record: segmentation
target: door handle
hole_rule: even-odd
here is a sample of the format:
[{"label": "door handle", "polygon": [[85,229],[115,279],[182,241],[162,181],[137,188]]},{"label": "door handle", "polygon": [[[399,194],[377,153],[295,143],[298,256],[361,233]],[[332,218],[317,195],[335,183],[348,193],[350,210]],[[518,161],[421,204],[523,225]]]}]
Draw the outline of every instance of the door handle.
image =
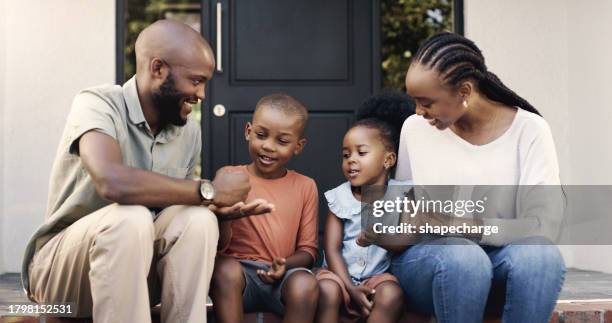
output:
[{"label": "door handle", "polygon": [[223,73],[222,60],[222,3],[219,1],[217,1],[216,6],[216,56],[217,62],[216,69],[218,73]]},{"label": "door handle", "polygon": [[222,104],[218,104],[213,107],[213,114],[218,117],[220,117],[224,116],[226,112],[226,108]]}]

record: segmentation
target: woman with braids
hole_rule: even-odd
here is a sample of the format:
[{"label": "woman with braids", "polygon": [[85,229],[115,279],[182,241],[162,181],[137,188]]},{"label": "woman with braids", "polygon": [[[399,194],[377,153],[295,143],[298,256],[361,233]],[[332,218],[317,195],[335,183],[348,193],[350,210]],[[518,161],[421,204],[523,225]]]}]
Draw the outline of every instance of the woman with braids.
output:
[{"label": "woman with braids", "polygon": [[[560,184],[558,164],[554,144],[549,126],[532,105],[507,87],[487,68],[481,51],[472,41],[453,33],[440,33],[424,42],[413,59],[406,76],[407,93],[416,100],[416,113],[404,122],[401,133],[396,178],[400,180],[412,180],[415,185],[509,185],[518,191],[521,187],[546,185],[558,188]],[[537,208],[519,207],[494,219],[464,218],[460,221],[472,225],[499,225],[500,233],[486,236],[481,234],[438,238],[419,242],[411,246],[395,247],[396,254],[391,265],[391,271],[399,280],[411,307],[423,312],[434,314],[438,322],[482,322],[485,312],[501,313],[503,322],[548,322],[564,280],[565,266],[559,251],[551,242],[559,228],[562,216],[539,214]],[[427,221],[457,224],[457,218],[431,217]]]}]

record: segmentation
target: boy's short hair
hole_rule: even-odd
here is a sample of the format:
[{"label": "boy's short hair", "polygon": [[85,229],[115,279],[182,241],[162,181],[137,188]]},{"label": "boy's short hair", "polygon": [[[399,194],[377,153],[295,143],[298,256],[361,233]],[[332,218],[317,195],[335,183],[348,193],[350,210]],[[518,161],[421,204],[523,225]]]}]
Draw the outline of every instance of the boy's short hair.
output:
[{"label": "boy's short hair", "polygon": [[300,121],[299,134],[301,138],[306,127],[308,119],[308,112],[305,106],[301,102],[289,95],[284,93],[276,93],[265,96],[257,102],[253,116],[259,111],[265,108],[272,108],[281,111],[289,116],[297,116]]}]

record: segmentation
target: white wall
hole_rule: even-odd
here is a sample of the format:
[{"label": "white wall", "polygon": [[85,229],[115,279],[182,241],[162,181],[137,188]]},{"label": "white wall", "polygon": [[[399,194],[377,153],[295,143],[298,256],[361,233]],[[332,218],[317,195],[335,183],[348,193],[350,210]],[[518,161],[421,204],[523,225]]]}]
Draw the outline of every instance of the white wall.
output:
[{"label": "white wall", "polygon": [[[4,114],[4,104],[3,99],[5,96],[5,77],[6,75],[5,70],[6,52],[7,44],[5,40],[5,33],[6,29],[5,24],[6,19],[5,16],[5,2],[0,0],[0,44],[3,44],[0,47],[0,129],[5,128],[4,123],[5,119]],[[0,212],[3,210],[4,192],[4,151],[3,147],[5,146],[4,137],[4,132],[0,130]],[[4,243],[3,239],[0,239],[0,273],[4,273],[4,265],[3,252],[2,252]],[[0,232],[3,232],[3,217],[1,212],[0,215]]]},{"label": "white wall", "polygon": [[2,1],[5,26],[5,39],[0,47],[6,50],[5,56],[0,56],[6,69],[4,95],[0,95],[0,106],[4,106],[2,135],[3,139],[2,180],[2,190],[3,202],[0,206],[1,221],[0,262],[6,271],[19,272],[23,251],[29,237],[44,218],[51,166],[69,108],[73,97],[82,88],[103,83],[113,83],[115,78],[115,1],[89,1],[57,0],[49,1],[21,0],[17,1]]},{"label": "white wall", "polygon": [[[569,0],[512,0],[465,0],[465,35],[475,41],[483,51],[489,66],[508,86],[527,99],[542,113],[550,125],[555,139],[561,170],[561,176],[563,184],[612,184],[612,128],[608,125],[612,124],[612,61],[612,44],[606,40],[612,33],[612,2],[605,0],[590,0],[586,2]],[[612,272],[612,246],[560,246],[568,266]]]},{"label": "white wall", "polygon": [[557,147],[563,182],[568,182],[570,175],[569,148],[565,143],[569,140],[568,81],[568,72],[567,9],[564,1],[554,0],[515,0],[511,1],[499,0],[465,0],[465,32],[467,37],[475,41],[482,51],[490,70],[497,74],[505,84],[527,100],[541,112],[551,126]]},{"label": "white wall", "polygon": [[[568,6],[569,70],[569,86],[570,126],[571,138],[569,142],[572,153],[570,159],[572,184],[592,185],[597,184],[612,185],[612,44],[609,40],[612,33],[612,2],[608,0],[570,1]],[[574,246],[574,263],[576,267],[612,272],[612,246]],[[609,228],[609,221],[605,224]],[[610,236],[610,227],[607,233]]]},{"label": "white wall", "polygon": [[610,40],[612,33],[612,2],[608,0],[590,0],[585,2],[577,1],[568,1],[568,18],[569,58],[571,63],[569,67],[570,112],[572,140],[572,154],[571,159],[573,184],[612,184],[612,44]]}]

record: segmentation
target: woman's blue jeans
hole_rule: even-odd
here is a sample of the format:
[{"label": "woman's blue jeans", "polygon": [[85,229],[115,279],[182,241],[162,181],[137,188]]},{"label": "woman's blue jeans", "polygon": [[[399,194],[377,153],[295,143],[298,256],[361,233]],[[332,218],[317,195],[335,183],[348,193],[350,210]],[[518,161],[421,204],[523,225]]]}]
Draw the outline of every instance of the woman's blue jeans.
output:
[{"label": "woman's blue jeans", "polygon": [[480,246],[469,240],[462,238],[447,237],[416,244],[392,259],[391,272],[398,278],[407,298],[409,308],[425,313],[434,314],[439,323],[458,322],[462,323],[482,322],[485,311],[502,315],[503,322],[514,323],[543,323],[549,321],[564,280],[565,272],[564,262],[557,247],[545,238],[537,237],[528,238],[502,247]]}]

